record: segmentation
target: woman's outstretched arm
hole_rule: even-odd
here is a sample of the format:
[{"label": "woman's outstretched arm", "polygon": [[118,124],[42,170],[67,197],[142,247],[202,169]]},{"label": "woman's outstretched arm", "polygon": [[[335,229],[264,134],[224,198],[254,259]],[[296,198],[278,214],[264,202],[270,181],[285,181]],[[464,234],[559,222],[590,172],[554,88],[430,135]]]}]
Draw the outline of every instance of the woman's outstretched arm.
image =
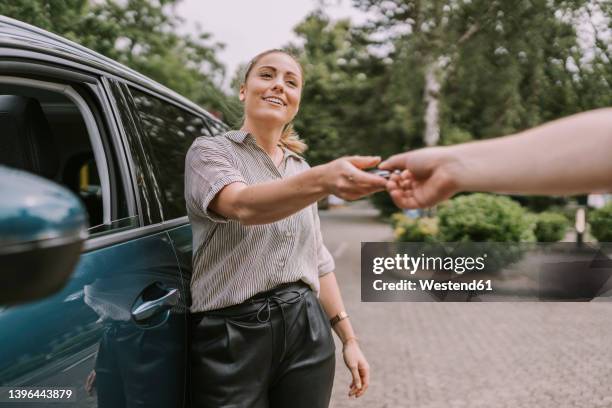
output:
[{"label": "woman's outstretched arm", "polygon": [[386,182],[384,178],[366,173],[360,169],[375,166],[381,159],[377,157],[368,157],[354,156],[335,160],[329,163],[315,167],[296,175],[279,180],[252,185],[248,185],[238,182],[227,185],[220,191],[210,203],[210,207],[214,212],[227,218],[237,220],[246,225],[264,224],[274,222],[287,217],[330,194],[334,194],[344,199],[353,200],[385,189]]}]

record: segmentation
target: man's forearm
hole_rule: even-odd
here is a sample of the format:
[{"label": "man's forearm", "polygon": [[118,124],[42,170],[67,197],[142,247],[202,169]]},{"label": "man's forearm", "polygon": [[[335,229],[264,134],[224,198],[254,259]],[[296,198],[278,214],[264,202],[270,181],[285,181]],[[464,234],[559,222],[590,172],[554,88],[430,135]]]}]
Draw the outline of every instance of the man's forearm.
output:
[{"label": "man's forearm", "polygon": [[567,117],[511,136],[450,147],[448,152],[453,158],[455,169],[450,172],[456,174],[458,189],[464,191],[492,191],[508,193],[541,194],[574,194],[605,190],[612,191],[612,109],[606,108]]}]

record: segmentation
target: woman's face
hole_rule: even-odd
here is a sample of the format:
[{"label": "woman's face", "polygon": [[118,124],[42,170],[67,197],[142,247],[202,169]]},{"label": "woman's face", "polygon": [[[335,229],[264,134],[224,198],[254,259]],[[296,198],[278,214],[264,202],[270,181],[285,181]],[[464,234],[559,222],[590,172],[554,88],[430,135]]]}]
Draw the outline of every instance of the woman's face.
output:
[{"label": "woman's face", "polygon": [[302,74],[298,64],[291,56],[278,52],[274,52],[261,57],[253,66],[246,79],[246,83],[241,86],[239,97],[244,103],[245,114],[247,121],[259,121],[263,120],[276,122],[282,126],[292,121],[299,108],[302,85]]}]

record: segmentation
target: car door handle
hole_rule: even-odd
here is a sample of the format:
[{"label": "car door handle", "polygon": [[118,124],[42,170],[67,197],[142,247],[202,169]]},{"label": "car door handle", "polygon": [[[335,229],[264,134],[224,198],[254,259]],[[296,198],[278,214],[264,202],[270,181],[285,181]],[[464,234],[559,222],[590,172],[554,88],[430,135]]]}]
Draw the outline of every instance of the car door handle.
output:
[{"label": "car door handle", "polygon": [[132,316],[135,321],[140,322],[144,321],[159,313],[166,311],[174,306],[178,304],[180,294],[178,289],[172,288],[163,296],[157,299],[149,301],[146,301],[132,310]]}]

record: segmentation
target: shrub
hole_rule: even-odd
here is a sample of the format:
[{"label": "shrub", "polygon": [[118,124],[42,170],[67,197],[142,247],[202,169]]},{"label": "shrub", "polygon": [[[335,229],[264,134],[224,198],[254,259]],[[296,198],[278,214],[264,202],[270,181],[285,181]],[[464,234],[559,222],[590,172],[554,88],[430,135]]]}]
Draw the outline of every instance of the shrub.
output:
[{"label": "shrub", "polygon": [[435,218],[423,217],[416,219],[407,217],[401,213],[397,213],[390,216],[394,225],[394,232],[395,240],[401,242],[436,242],[436,239],[438,231],[438,220]]},{"label": "shrub", "polygon": [[457,197],[442,205],[438,213],[439,221],[439,239],[448,242],[468,241],[477,242],[535,242],[535,237],[533,233],[533,220],[519,204],[507,197],[488,194],[476,193]]},{"label": "shrub", "polygon": [[[476,193],[457,197],[442,206],[438,213],[439,221],[439,240],[446,242],[463,242],[467,245],[460,245],[452,252],[456,256],[472,256],[484,253],[488,255],[486,273],[498,273],[509,265],[519,261],[525,252],[525,242],[535,242],[535,236],[533,232],[535,224],[535,216],[527,212],[521,205],[507,197],[489,194]],[[466,244],[472,242],[481,244]],[[499,242],[506,243],[500,246]]]},{"label": "shrub", "polygon": [[538,242],[556,242],[562,239],[564,236],[569,224],[565,216],[561,214],[552,212],[543,212],[536,215],[535,226],[534,232]]},{"label": "shrub", "polygon": [[405,222],[408,217],[403,213],[401,212],[396,212],[392,214],[391,214],[389,218],[392,224],[393,228],[395,228],[399,223],[404,222]]},{"label": "shrub", "polygon": [[592,211],[589,215],[589,223],[591,227],[591,233],[599,242],[612,242],[612,203],[608,203],[602,208]]}]

